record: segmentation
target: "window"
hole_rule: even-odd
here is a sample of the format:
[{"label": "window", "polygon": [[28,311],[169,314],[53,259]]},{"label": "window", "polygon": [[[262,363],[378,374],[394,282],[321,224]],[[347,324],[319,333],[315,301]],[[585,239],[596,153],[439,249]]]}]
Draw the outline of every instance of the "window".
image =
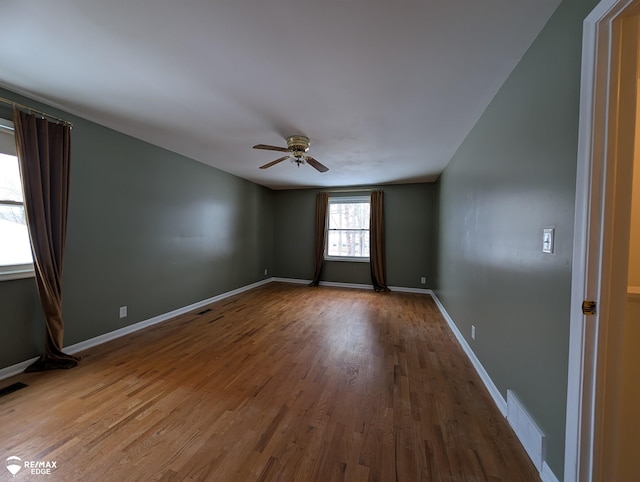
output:
[{"label": "window", "polygon": [[327,242],[325,252],[325,259],[329,260],[356,261],[369,261],[369,230],[370,200],[369,196],[358,196],[356,197],[330,197],[327,218]]},{"label": "window", "polygon": [[33,276],[33,263],[30,242],[25,213],[23,195],[13,129],[13,125],[9,120],[0,119],[0,279],[9,279]]}]

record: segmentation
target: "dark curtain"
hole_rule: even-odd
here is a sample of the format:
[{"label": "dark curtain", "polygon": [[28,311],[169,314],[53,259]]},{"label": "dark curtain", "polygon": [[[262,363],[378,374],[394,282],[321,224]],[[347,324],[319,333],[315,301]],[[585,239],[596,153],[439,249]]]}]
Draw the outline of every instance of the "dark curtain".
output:
[{"label": "dark curtain", "polygon": [[372,191],[370,201],[370,264],[372,283],[375,291],[390,291],[386,283],[386,265],[385,246],[384,239],[385,235],[384,230],[384,214],[383,205],[384,195],[383,191]]},{"label": "dark curtain", "polygon": [[318,192],[316,199],[316,209],[315,232],[315,250],[314,254],[315,258],[315,271],[313,279],[309,286],[318,286],[319,283],[324,260],[325,243],[327,232],[327,225],[326,220],[329,195],[325,192]]},{"label": "dark curtain", "polygon": [[45,318],[46,332],[44,354],[25,371],[37,371],[60,368],[70,368],[77,365],[78,358],[62,352],[64,328],[62,313],[62,271],[67,219],[70,157],[70,126],[60,124],[14,109],[14,124],[17,150],[24,193],[24,205],[31,242],[38,290]]}]

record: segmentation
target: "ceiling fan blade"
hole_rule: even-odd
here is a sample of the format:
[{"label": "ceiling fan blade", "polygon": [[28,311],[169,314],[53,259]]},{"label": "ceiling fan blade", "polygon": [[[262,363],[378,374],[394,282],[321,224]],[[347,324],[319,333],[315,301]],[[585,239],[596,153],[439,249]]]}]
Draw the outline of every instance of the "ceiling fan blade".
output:
[{"label": "ceiling fan blade", "polygon": [[320,172],[325,172],[329,170],[328,168],[321,163],[315,159],[309,156],[306,156],[306,162]]},{"label": "ceiling fan blade", "polygon": [[287,148],[280,147],[267,145],[261,144],[257,144],[259,145],[254,145],[253,148],[256,149],[270,150],[284,152],[289,152],[289,149]]},{"label": "ceiling fan blade", "polygon": [[291,156],[286,156],[282,157],[273,161],[262,166],[260,166],[260,169],[265,169],[271,167],[276,164],[281,162],[289,158]]}]

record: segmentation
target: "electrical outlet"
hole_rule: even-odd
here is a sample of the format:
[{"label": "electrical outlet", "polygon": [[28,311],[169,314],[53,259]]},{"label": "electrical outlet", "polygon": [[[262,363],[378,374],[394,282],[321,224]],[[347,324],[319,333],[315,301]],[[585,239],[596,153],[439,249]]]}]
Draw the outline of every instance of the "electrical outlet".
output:
[{"label": "electrical outlet", "polygon": [[265,267],[264,274],[265,275],[269,274],[268,273],[268,271]]},{"label": "electrical outlet", "polygon": [[123,306],[119,308],[119,316],[120,318],[124,318],[127,317],[127,306]]},{"label": "electrical outlet", "polygon": [[476,330],[475,325],[472,325],[471,328],[471,337],[474,341],[475,340]]},{"label": "electrical outlet", "polygon": [[424,276],[420,278],[420,283],[422,284],[426,284],[426,276],[425,278]]}]

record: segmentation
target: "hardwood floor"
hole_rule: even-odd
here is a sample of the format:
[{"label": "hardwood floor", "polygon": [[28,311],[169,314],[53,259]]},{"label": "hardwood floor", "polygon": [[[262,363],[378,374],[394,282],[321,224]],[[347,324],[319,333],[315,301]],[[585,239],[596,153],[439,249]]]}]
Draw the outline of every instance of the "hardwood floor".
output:
[{"label": "hardwood floor", "polygon": [[56,461],[50,476],[31,475],[24,468],[14,480],[107,481],[149,480],[282,481],[540,481],[536,471],[496,407],[429,296],[272,283],[152,327],[85,351],[80,365],[72,370],[20,375],[0,382],[0,388],[20,380],[29,386],[0,398],[0,461],[12,455],[31,461]]}]

